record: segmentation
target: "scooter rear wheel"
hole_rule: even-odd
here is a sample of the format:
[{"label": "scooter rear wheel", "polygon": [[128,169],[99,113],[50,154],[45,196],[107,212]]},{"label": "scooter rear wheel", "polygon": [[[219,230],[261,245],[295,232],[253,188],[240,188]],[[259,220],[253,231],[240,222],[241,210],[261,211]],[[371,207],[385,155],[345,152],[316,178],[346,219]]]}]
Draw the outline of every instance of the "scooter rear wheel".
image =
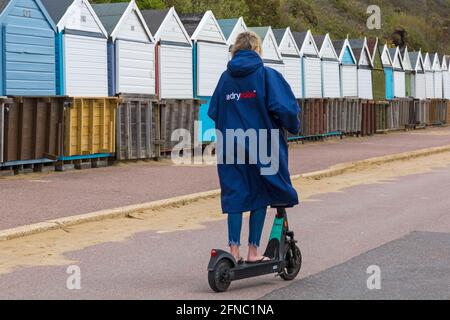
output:
[{"label": "scooter rear wheel", "polygon": [[291,246],[291,245],[288,244],[286,250],[286,261],[287,265],[282,271],[280,275],[281,278],[286,281],[291,281],[295,279],[299,273],[301,269],[302,263],[302,257],[301,252],[298,246],[296,245],[295,245],[293,250]]},{"label": "scooter rear wheel", "polygon": [[227,291],[231,283],[231,282],[228,278],[232,265],[230,261],[225,259],[219,262],[216,266],[214,270],[208,272],[208,281],[210,286],[213,291],[218,292],[223,292]]}]

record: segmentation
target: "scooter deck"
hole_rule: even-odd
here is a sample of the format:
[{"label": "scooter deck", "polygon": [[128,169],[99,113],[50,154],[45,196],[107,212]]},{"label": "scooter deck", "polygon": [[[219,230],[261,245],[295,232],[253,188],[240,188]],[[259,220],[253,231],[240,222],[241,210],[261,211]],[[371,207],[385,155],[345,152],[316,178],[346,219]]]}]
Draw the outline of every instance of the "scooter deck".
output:
[{"label": "scooter deck", "polygon": [[230,270],[230,275],[231,281],[237,280],[269,274],[278,273],[285,267],[285,261],[272,260],[271,261],[256,263],[245,263],[241,264]]}]

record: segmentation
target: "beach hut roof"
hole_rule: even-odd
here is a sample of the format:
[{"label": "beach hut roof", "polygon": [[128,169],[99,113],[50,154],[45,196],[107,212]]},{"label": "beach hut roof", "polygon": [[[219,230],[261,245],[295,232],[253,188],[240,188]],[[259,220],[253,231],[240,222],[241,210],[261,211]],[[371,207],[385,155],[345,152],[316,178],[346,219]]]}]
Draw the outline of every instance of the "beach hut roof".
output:
[{"label": "beach hut roof", "polygon": [[308,31],[304,31],[306,32],[293,32],[293,36],[295,41],[296,41],[298,47],[301,48],[302,48],[304,42],[308,34]]},{"label": "beach hut roof", "polygon": [[[70,13],[68,9],[76,2],[80,1],[82,0],[40,0],[53,21],[57,26],[59,30],[63,29],[70,18]],[[101,32],[105,37],[109,36],[107,32],[101,21],[95,12],[91,4],[87,1],[83,3],[92,16]]]},{"label": "beach hut roof", "polygon": [[273,29],[273,32],[278,45],[278,47],[281,43],[287,30],[287,28],[283,28],[279,29]]},{"label": "beach hut roof", "polygon": [[160,10],[144,10],[143,9],[142,14],[146,22],[148,27],[153,35],[155,35],[165,19],[171,9],[162,9]]},{"label": "beach hut roof", "polygon": [[0,0],[0,12],[1,14],[8,5],[11,1],[12,0]]},{"label": "beach hut roof", "polygon": [[192,37],[194,33],[198,27],[203,18],[204,14],[201,14],[196,13],[192,14],[186,14],[180,15],[180,19],[182,22],[188,34]]},{"label": "beach hut roof", "polygon": [[229,19],[222,19],[218,20],[219,25],[221,28],[223,33],[227,40],[229,38],[237,24],[241,18],[231,18]]},{"label": "beach hut roof", "polygon": [[323,45],[324,42],[326,38],[326,35],[323,35],[319,36],[314,36],[314,40],[316,43],[316,44],[319,49],[320,51],[320,49]]},{"label": "beach hut roof", "polygon": [[74,0],[41,0],[41,1],[44,5],[47,11],[53,20],[55,24],[58,24],[59,22],[63,17],[69,7],[73,4]]},{"label": "beach hut roof", "polygon": [[153,37],[135,1],[136,0],[132,0],[131,2],[108,3],[100,4],[93,4],[92,6],[97,15],[111,38],[115,39],[116,36],[120,28],[120,26],[128,14],[133,10],[135,10],[143,28],[152,42],[154,41]]},{"label": "beach hut roof", "polygon": [[252,27],[251,30],[257,34],[261,39],[263,42],[265,38],[270,28],[271,27],[265,26],[263,27]]},{"label": "beach hut roof", "polygon": [[111,3],[93,4],[92,6],[94,10],[100,19],[108,34],[112,33],[118,24],[122,16],[123,16],[129,5],[129,3],[125,2],[121,2],[117,3]]},{"label": "beach hut roof", "polygon": [[363,39],[353,39],[349,40],[350,45],[353,51],[353,53],[357,60],[359,65],[362,59],[364,53],[368,56],[368,61],[371,66],[373,65],[372,59],[372,55],[371,55],[367,45],[367,39],[365,38]]},{"label": "beach hut roof", "polygon": [[367,41],[367,46],[372,59],[373,60],[375,56],[375,50],[378,46],[378,38],[368,38]]}]

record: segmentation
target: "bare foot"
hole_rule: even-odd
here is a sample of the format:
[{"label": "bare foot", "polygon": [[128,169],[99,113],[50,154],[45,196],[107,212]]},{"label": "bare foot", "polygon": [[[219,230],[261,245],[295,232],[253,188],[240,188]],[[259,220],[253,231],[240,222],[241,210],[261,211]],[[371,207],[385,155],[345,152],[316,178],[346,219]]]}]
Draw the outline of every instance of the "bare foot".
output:
[{"label": "bare foot", "polygon": [[255,246],[249,246],[248,256],[247,258],[247,262],[252,262],[250,263],[259,262],[269,261],[271,259],[269,258],[264,256],[258,255],[258,248]]},{"label": "bare foot", "polygon": [[240,247],[236,246],[232,245],[234,246],[230,246],[230,251],[231,255],[235,258],[236,262],[239,262],[241,259],[240,255],[239,248]]}]

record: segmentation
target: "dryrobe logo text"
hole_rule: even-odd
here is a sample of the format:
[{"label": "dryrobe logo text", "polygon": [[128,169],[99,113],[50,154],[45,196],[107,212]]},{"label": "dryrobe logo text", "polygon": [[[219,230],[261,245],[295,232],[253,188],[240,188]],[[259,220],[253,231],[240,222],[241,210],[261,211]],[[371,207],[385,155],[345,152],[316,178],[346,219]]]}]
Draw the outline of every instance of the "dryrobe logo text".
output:
[{"label": "dryrobe logo text", "polygon": [[229,101],[234,100],[239,101],[242,99],[253,99],[257,97],[257,93],[256,90],[252,90],[254,91],[250,91],[238,93],[233,93],[235,92],[226,95],[226,100]]}]

